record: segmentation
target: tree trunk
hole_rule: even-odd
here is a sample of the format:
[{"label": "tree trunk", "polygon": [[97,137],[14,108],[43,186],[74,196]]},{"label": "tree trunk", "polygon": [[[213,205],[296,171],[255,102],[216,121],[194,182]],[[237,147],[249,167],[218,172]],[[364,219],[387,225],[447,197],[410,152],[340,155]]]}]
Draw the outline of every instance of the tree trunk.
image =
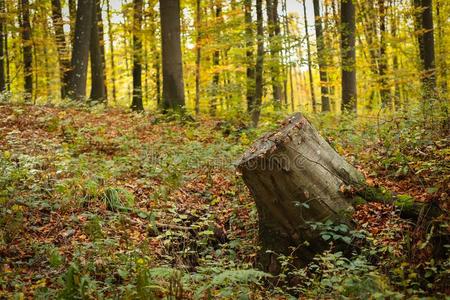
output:
[{"label": "tree trunk", "polygon": [[134,0],[133,3],[134,16],[133,19],[133,63],[133,93],[131,109],[134,111],[143,111],[142,90],[142,45],[141,34],[142,28],[142,18],[143,0]]},{"label": "tree trunk", "polygon": [[68,53],[67,48],[66,40],[63,26],[64,26],[62,15],[62,8],[60,0],[51,0],[52,8],[52,19],[58,55],[60,74],[60,83],[61,87],[60,90],[61,98],[65,99],[66,95],[66,89],[68,81],[69,75],[70,62]]},{"label": "tree trunk", "polygon": [[182,109],[185,104],[183,72],[182,58],[180,36],[180,4],[179,0],[160,0],[161,27],[162,45],[162,60],[163,82],[163,109]]},{"label": "tree trunk", "polygon": [[117,101],[116,83],[115,62],[114,38],[113,35],[111,17],[112,12],[110,10],[110,1],[108,0],[107,3],[107,15],[108,33],[108,37],[110,49],[110,61],[111,69],[112,91],[112,95],[114,103],[118,102]]},{"label": "tree trunk", "polygon": [[102,11],[103,11],[102,6],[102,0],[95,0],[96,9],[95,14],[96,12],[96,22],[98,30],[99,47],[100,49],[102,67],[103,71],[104,92],[104,96],[105,102],[107,99],[107,91],[106,62],[105,45],[104,34],[104,29]]},{"label": "tree trunk", "polygon": [[326,68],[326,61],[325,57],[326,53],[323,51],[325,50],[323,32],[322,22],[320,13],[320,9],[319,0],[313,0],[313,4],[315,20],[315,25],[316,43],[318,60],[320,81],[321,91],[321,102],[322,112],[326,112],[330,111],[330,104],[328,86],[328,80]]},{"label": "tree trunk", "polygon": [[195,24],[197,33],[196,42],[196,57],[195,80],[195,113],[198,115],[200,111],[200,83],[201,77],[200,79],[201,73],[200,65],[201,63],[201,40],[202,34],[201,29],[202,31],[201,24],[202,17],[201,14],[201,0],[197,0],[196,3],[196,22]]},{"label": "tree trunk", "polygon": [[447,77],[448,71],[447,64],[445,36],[445,28],[444,26],[446,18],[445,13],[442,16],[441,10],[442,0],[437,0],[436,5],[436,9],[437,25],[438,31],[437,36],[439,48],[438,59],[441,95],[443,96],[444,102],[448,99],[449,95],[448,94],[448,75]]},{"label": "tree trunk", "polygon": [[[220,50],[216,49],[213,54],[212,60],[213,64],[214,69],[215,68],[212,80],[212,91],[210,107],[210,114],[211,116],[215,116],[217,110],[219,85],[220,78],[220,74],[218,69],[220,61]],[[215,24],[219,24],[222,13],[222,8],[221,1],[219,0],[220,1],[216,1],[215,10]]]},{"label": "tree trunk", "polygon": [[252,112],[252,122],[254,127],[257,127],[259,121],[262,102],[263,90],[263,75],[264,53],[264,32],[263,23],[262,4],[262,0],[256,0],[257,29],[257,56],[255,70],[255,99],[254,104],[251,110]]},{"label": "tree trunk", "polygon": [[74,44],[75,32],[77,13],[77,0],[68,0],[69,11],[70,27],[70,43],[73,47]]},{"label": "tree trunk", "polygon": [[280,53],[281,49],[280,40],[280,35],[281,33],[278,15],[278,0],[266,0],[267,20],[268,25],[269,41],[271,57],[271,65],[270,63],[272,87],[273,99],[275,108],[278,109],[281,107],[281,103],[282,91],[280,80]]},{"label": "tree trunk", "polygon": [[422,78],[423,99],[424,103],[430,102],[430,99],[434,99],[436,95],[435,93],[436,87],[435,60],[434,37],[432,7],[432,0],[414,0],[414,3],[416,11],[416,29],[419,31],[418,38],[419,51],[421,60]]},{"label": "tree trunk", "polygon": [[245,14],[246,42],[246,54],[247,64],[246,77],[247,81],[246,88],[247,112],[251,114],[255,100],[255,73],[254,50],[254,33],[252,19],[252,0],[245,0],[244,5]]},{"label": "tree trunk", "polygon": [[317,107],[315,94],[313,77],[312,70],[312,66],[311,51],[309,35],[308,30],[307,11],[306,10],[306,0],[303,0],[303,5],[304,19],[305,29],[307,48],[308,73],[309,77],[310,88],[310,92],[312,104],[313,112],[316,113],[317,111]]},{"label": "tree trunk", "polygon": [[342,70],[342,97],[341,110],[344,112],[356,112],[357,104],[356,73],[355,29],[355,7],[352,0],[342,0],[341,5],[341,48]]},{"label": "tree trunk", "polygon": [[329,220],[336,222],[349,223],[350,214],[353,210],[352,199],[341,192],[342,186],[356,186],[364,182],[363,176],[340,156],[318,133],[312,125],[300,114],[296,114],[284,122],[280,129],[261,138],[245,153],[238,163],[238,168],[242,175],[244,180],[255,200],[259,216],[259,234],[262,247],[260,262],[263,268],[274,273],[278,272],[276,261],[271,255],[267,255],[266,250],[271,250],[278,254],[289,254],[289,247],[298,248],[296,254],[300,253],[299,262],[304,264],[310,261],[316,253],[324,249],[327,245],[311,227],[311,222],[322,222]]},{"label": "tree trunk", "polygon": [[[11,85],[10,66],[9,48],[8,37],[8,31],[6,30],[5,33],[4,38],[5,43],[4,47],[4,51],[6,59],[6,87],[8,92],[11,91]],[[7,30],[6,26],[5,24],[5,30],[6,28]]]},{"label": "tree trunk", "polygon": [[4,46],[6,28],[5,15],[5,5],[4,0],[0,0],[0,15],[1,13],[0,20],[0,93],[3,93],[6,89],[5,67],[5,55],[4,51],[5,45]]},{"label": "tree trunk", "polygon": [[158,49],[157,36],[157,27],[159,27],[157,20],[157,12],[154,8],[154,2],[151,3],[152,7],[150,11],[150,16],[151,28],[150,32],[151,34],[150,51],[153,55],[153,68],[155,72],[154,74],[155,90],[156,102],[158,106],[161,106],[161,55],[159,47]]},{"label": "tree trunk", "polygon": [[380,95],[382,107],[385,108],[391,108],[392,105],[391,100],[390,90],[388,84],[386,76],[387,76],[387,62],[388,58],[386,56],[386,11],[385,0],[378,0],[379,11],[380,27],[380,36],[379,59],[378,69],[379,77]]},{"label": "tree trunk", "polygon": [[96,2],[99,0],[94,0],[92,7],[92,19],[90,41],[91,74],[91,91],[90,100],[96,103],[106,102],[106,91],[104,70],[104,66],[102,58],[102,52],[100,42],[99,29],[97,17],[97,6]]},{"label": "tree trunk", "polygon": [[30,101],[32,96],[33,90],[33,62],[32,43],[31,34],[30,11],[30,6],[28,0],[21,0],[20,6],[21,10],[21,23],[22,41],[23,53],[24,75],[24,83],[25,101]]},{"label": "tree trunk", "polygon": [[[391,0],[390,4],[391,12],[391,16],[390,20],[391,26],[391,35],[394,40],[398,39],[397,38],[397,27],[398,17],[395,13],[395,0]],[[401,89],[399,84],[398,83],[399,80],[396,78],[394,78],[394,110],[396,111],[400,111],[401,103]],[[399,69],[399,61],[397,53],[398,48],[394,48],[392,61],[392,73],[396,75]]]},{"label": "tree trunk", "polygon": [[92,26],[94,0],[79,0],[77,9],[75,29],[75,34],[73,42],[73,46],[71,64],[71,74],[68,86],[67,95],[73,100],[85,100],[86,96],[86,87],[87,73]]}]

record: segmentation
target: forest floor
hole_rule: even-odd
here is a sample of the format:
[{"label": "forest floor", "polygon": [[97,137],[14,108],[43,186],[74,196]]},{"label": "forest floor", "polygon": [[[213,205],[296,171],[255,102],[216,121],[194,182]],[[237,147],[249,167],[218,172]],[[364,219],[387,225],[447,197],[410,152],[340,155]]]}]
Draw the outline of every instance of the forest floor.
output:
[{"label": "forest floor", "polygon": [[[357,298],[375,294],[394,298],[415,295],[448,295],[449,261],[438,262],[432,259],[428,230],[418,230],[409,222],[401,219],[394,206],[378,203],[360,204],[354,215],[359,235],[352,235],[353,242],[373,251],[368,254],[363,251],[348,259],[330,249],[311,266],[294,271],[297,276],[304,276],[304,282],[293,288],[284,277],[267,280],[268,275],[256,270],[257,242],[257,214],[252,198],[232,164],[261,133],[274,128],[273,122],[264,122],[259,130],[246,128],[239,120],[224,121],[203,117],[193,120],[177,116],[134,114],[114,109],[62,108],[8,104],[0,106],[0,263],[0,299],[48,298],[79,299],[104,298],[147,299],[166,297],[174,299],[220,297],[228,299],[242,298],[261,299],[273,298],[286,299],[296,294],[308,298],[347,296]],[[405,198],[414,198],[420,201],[433,201],[448,209],[448,191],[450,187],[450,159],[449,140],[394,118],[381,127],[374,127],[371,120],[357,123],[342,119],[337,127],[335,116],[311,119],[334,147],[365,174],[369,184],[383,186]]]}]

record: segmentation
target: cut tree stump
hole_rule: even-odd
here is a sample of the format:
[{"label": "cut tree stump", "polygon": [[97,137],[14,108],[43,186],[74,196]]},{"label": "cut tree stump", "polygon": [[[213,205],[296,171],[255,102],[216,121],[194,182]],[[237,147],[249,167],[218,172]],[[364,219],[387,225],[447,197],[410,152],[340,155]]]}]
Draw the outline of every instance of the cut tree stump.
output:
[{"label": "cut tree stump", "polygon": [[[405,200],[381,188],[368,186],[361,174],[333,149],[309,122],[299,112],[285,120],[277,131],[267,134],[256,141],[237,163],[238,170],[242,173],[243,179],[255,200],[259,218],[259,234],[261,249],[258,261],[262,269],[277,274],[281,270],[277,258],[279,254],[294,256],[296,264],[304,265],[311,261],[316,254],[326,249],[329,245],[311,225],[315,223],[324,223],[329,220],[336,224],[352,225],[351,220],[354,205],[370,201],[382,202],[393,205],[399,210],[400,216],[411,220],[426,230],[439,217],[445,214],[436,203],[421,203],[412,198]],[[436,239],[448,241],[450,237],[446,234],[433,234]],[[434,246],[437,253],[442,250],[442,241]]]},{"label": "cut tree stump", "polygon": [[244,180],[255,200],[259,217],[259,232],[261,249],[259,262],[262,268],[276,274],[279,270],[279,265],[276,260],[277,254],[294,254],[290,247],[295,247],[295,256],[300,264],[304,264],[312,260],[313,256],[327,247],[327,243],[320,237],[319,233],[311,229],[311,223],[320,222],[330,220],[336,223],[350,224],[353,209],[352,204],[352,198],[341,191],[343,186],[356,186],[364,184],[364,177],[329,145],[305,117],[298,113],[284,121],[280,129],[261,138],[244,154],[238,162],[238,169],[242,174]]}]

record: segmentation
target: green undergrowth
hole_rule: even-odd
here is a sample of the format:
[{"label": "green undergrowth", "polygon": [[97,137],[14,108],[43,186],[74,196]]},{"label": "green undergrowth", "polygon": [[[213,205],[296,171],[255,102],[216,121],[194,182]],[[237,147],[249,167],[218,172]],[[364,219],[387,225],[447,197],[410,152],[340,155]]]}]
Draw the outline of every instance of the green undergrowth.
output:
[{"label": "green undergrowth", "polygon": [[[275,119],[282,119],[280,114],[262,120],[260,129],[249,129],[247,120],[235,114],[223,120],[212,120],[204,117],[194,118],[182,115],[134,114],[111,110],[66,107],[60,108],[6,105],[0,107],[2,113],[0,155],[0,298],[73,299],[245,299],[292,298],[301,295],[308,298],[400,299],[430,295],[442,295],[447,291],[443,288],[450,265],[447,259],[436,260],[427,255],[419,256],[417,248],[428,249],[427,232],[418,238],[397,224],[402,224],[394,210],[392,228],[382,228],[379,233],[372,232],[370,227],[352,231],[340,225],[321,224],[321,238],[334,242],[342,241],[357,248],[351,251],[342,251],[332,247],[304,268],[293,267],[291,256],[280,256],[284,271],[277,277],[255,269],[257,246],[257,213],[250,195],[235,170],[234,162],[258,136],[276,127]],[[397,201],[406,206],[412,197],[441,202],[448,179],[448,140],[438,131],[422,130],[420,121],[395,115],[378,126],[370,119],[322,115],[310,118],[337,151],[362,168],[370,178],[377,178],[382,183],[400,183]],[[396,244],[382,242],[396,240]]]}]

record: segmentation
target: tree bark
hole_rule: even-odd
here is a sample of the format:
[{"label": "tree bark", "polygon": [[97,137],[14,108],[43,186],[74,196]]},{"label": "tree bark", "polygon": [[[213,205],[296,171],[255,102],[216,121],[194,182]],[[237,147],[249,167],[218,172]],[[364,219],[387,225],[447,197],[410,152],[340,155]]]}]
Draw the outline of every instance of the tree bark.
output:
[{"label": "tree bark", "polygon": [[379,58],[378,70],[379,76],[380,93],[381,103],[383,108],[391,108],[392,105],[390,91],[387,80],[387,66],[386,47],[387,49],[386,40],[386,11],[385,0],[378,0],[379,11],[380,27],[380,35]]},{"label": "tree bark", "polygon": [[92,21],[91,28],[90,41],[89,48],[90,46],[91,69],[91,91],[90,100],[96,103],[106,102],[106,91],[104,69],[104,65],[102,57],[102,52],[100,42],[100,35],[98,22],[97,18],[98,14],[97,13],[98,10],[96,2],[99,0],[94,0],[92,7]]},{"label": "tree bark", "polygon": [[6,28],[5,5],[4,0],[0,0],[0,54],[0,93],[3,93],[6,89],[5,67],[5,50],[4,52],[5,44],[4,46]]},{"label": "tree bark", "polygon": [[264,32],[263,23],[262,4],[262,0],[256,0],[257,29],[257,54],[255,70],[255,99],[254,104],[251,110],[252,112],[252,122],[254,127],[257,127],[259,121],[262,102],[263,90],[263,75],[264,53]]},{"label": "tree bark", "polygon": [[279,20],[278,15],[278,0],[266,0],[267,20],[271,58],[270,68],[271,72],[272,90],[274,107],[278,110],[281,106],[282,89],[280,81],[280,62],[281,42],[280,37],[281,33]]},{"label": "tree bark", "polygon": [[[394,40],[397,39],[397,31],[398,17],[400,17],[395,14],[395,0],[391,0],[390,2],[391,16],[390,20],[391,26],[391,35]],[[398,83],[399,80],[396,78],[394,78],[394,110],[396,111],[400,111],[402,101],[401,100],[401,88],[399,84]],[[399,69],[399,61],[397,53],[397,48],[394,48],[392,61],[392,68],[393,74],[397,74],[397,73]]]},{"label": "tree bark", "polygon": [[92,28],[93,12],[94,0],[79,0],[77,9],[74,40],[73,41],[71,65],[71,74],[68,86],[67,95],[73,100],[85,100],[86,96],[86,90],[87,72],[89,56],[89,52]]},{"label": "tree bark", "polygon": [[154,8],[155,3],[152,0],[151,4],[150,17],[151,27],[150,34],[151,32],[150,51],[153,55],[153,68],[155,72],[154,74],[155,92],[157,106],[160,107],[161,105],[161,53],[158,47],[157,38],[157,27],[159,27],[157,19],[157,12]]},{"label": "tree bark", "polygon": [[106,66],[106,61],[104,33],[104,28],[102,12],[103,11],[102,6],[102,0],[95,0],[96,9],[95,14],[96,12],[96,22],[98,30],[99,47],[100,49],[101,56],[101,60],[103,72],[104,91],[105,103],[108,95],[107,90],[108,92],[107,87]]},{"label": "tree bark", "polygon": [[133,9],[134,13],[133,22],[133,72],[133,93],[131,109],[134,111],[143,111],[142,90],[142,42],[141,38],[142,24],[142,18],[143,0],[133,0]]},{"label": "tree bark", "polygon": [[[216,115],[218,100],[220,76],[220,74],[218,70],[218,67],[220,63],[220,50],[216,49],[213,54],[212,61],[213,62],[213,66],[215,69],[212,80],[212,91],[210,107],[210,113],[211,117]],[[220,21],[222,13],[222,7],[221,0],[216,0],[215,9],[215,24],[221,23]]]},{"label": "tree bark", "polygon": [[179,0],[160,0],[161,27],[162,45],[162,60],[163,82],[163,101],[162,105],[163,109],[182,109],[185,104],[183,72],[180,33],[180,4]]},{"label": "tree bark", "polygon": [[51,0],[52,8],[52,19],[58,55],[60,74],[60,90],[61,98],[65,99],[66,95],[66,88],[68,83],[70,64],[69,56],[66,41],[65,35],[63,27],[62,8],[60,0]]},{"label": "tree bark", "polygon": [[31,32],[30,13],[30,6],[28,0],[21,0],[20,6],[21,12],[21,23],[22,41],[23,53],[24,75],[24,90],[25,94],[24,97],[26,102],[31,101],[33,90],[33,60]]},{"label": "tree bark", "polygon": [[414,0],[414,3],[416,11],[416,29],[419,31],[418,36],[418,42],[421,61],[421,67],[423,72],[422,79],[423,99],[424,103],[428,102],[436,96],[435,92],[436,88],[435,59],[434,37],[433,20],[432,0]]},{"label": "tree bark", "polygon": [[343,186],[363,184],[364,180],[363,176],[340,156],[336,152],[318,133],[312,125],[300,114],[296,114],[286,120],[280,129],[261,138],[244,154],[238,163],[238,168],[256,203],[259,216],[259,235],[262,248],[260,262],[263,268],[274,273],[278,272],[276,260],[270,255],[265,254],[267,249],[280,254],[288,254],[290,247],[296,247],[300,263],[304,264],[310,261],[314,255],[325,248],[327,243],[320,238],[319,234],[310,227],[310,222],[322,222],[329,220],[336,222],[349,223],[350,214],[353,210],[352,203],[352,198],[341,192]]},{"label": "tree bark", "polygon": [[328,80],[326,68],[326,57],[324,42],[322,22],[320,12],[320,7],[319,0],[313,0],[313,5],[315,20],[315,25],[316,43],[319,71],[321,91],[321,102],[322,112],[326,112],[330,111],[330,104],[328,86]]},{"label": "tree bark", "polygon": [[200,65],[201,63],[201,36],[202,38],[201,25],[202,18],[201,11],[201,0],[196,0],[196,22],[195,24],[197,33],[196,42],[196,57],[195,80],[195,113],[198,115],[200,111],[200,83],[201,77],[200,79],[201,73]]},{"label": "tree bark", "polygon": [[341,110],[344,112],[356,112],[357,104],[356,73],[355,29],[355,7],[352,0],[341,0],[341,49],[342,71],[342,95]]},{"label": "tree bark", "polygon": [[303,0],[303,5],[304,19],[305,29],[307,48],[308,73],[309,77],[310,88],[310,92],[312,104],[313,112],[316,113],[317,111],[317,106],[315,94],[313,77],[312,70],[311,48],[310,43],[308,28],[307,14],[306,7],[306,0]]},{"label": "tree bark", "polygon": [[437,36],[439,48],[438,59],[441,95],[443,96],[444,101],[449,98],[448,91],[448,78],[447,74],[448,74],[446,51],[445,35],[445,28],[444,26],[446,18],[445,13],[442,16],[441,9],[442,5],[441,0],[437,0],[436,5],[436,11],[437,25],[438,31]]},{"label": "tree bark", "polygon": [[248,113],[251,114],[255,100],[255,73],[254,50],[254,33],[252,19],[252,0],[245,0],[244,5],[245,14],[246,44],[246,56],[247,62],[246,77],[247,81],[246,88],[247,110]]},{"label": "tree bark", "polygon": [[116,83],[115,62],[114,38],[113,36],[112,25],[111,16],[112,12],[110,10],[110,2],[111,1],[107,0],[107,13],[108,35],[110,51],[110,61],[111,69],[112,91],[112,95],[114,103],[118,102],[117,101]]},{"label": "tree bark", "polygon": [[77,0],[68,0],[70,25],[70,43],[73,47],[74,44],[75,32],[77,13]]}]

